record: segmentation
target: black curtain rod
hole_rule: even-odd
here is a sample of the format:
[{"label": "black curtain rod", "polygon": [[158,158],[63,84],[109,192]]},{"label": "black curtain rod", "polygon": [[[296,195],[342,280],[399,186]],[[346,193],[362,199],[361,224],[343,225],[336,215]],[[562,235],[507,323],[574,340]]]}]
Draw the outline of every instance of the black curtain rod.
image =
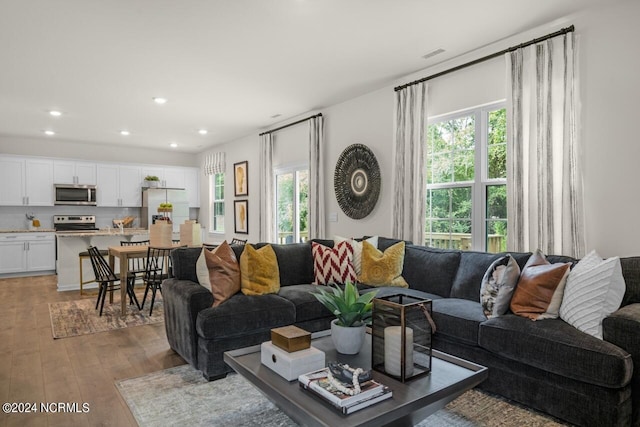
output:
[{"label": "black curtain rod", "polygon": [[304,122],[313,118],[320,117],[322,117],[322,113],[317,113],[319,114],[313,115],[308,117],[282,126],[275,129],[269,130],[259,134],[259,136],[260,136],[278,131]]},{"label": "black curtain rod", "polygon": [[464,68],[475,65],[477,64],[525,47],[574,31],[575,29],[573,25],[568,27],[541,37],[503,50],[486,56],[452,68],[420,79],[394,88],[395,92],[410,86],[427,81],[446,74],[457,71]]}]

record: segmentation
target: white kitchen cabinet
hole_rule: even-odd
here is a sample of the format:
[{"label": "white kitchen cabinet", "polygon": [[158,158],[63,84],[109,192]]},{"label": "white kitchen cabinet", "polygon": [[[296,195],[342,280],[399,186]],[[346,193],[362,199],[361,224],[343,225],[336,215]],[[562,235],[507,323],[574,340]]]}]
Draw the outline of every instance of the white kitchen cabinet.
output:
[{"label": "white kitchen cabinet", "polygon": [[136,166],[125,166],[121,165],[119,169],[119,186],[121,202],[121,206],[130,207],[141,207],[141,199],[142,179],[140,173],[140,168]]},{"label": "white kitchen cabinet", "polygon": [[97,205],[103,207],[141,207],[141,178],[140,167],[136,166],[129,166],[113,164],[98,164],[97,169]]},{"label": "white kitchen cabinet", "polygon": [[200,202],[199,198],[200,192],[199,180],[200,174],[200,168],[185,168],[185,185],[184,187],[187,191],[189,202],[189,207],[194,208],[200,208]]},{"label": "white kitchen cabinet", "polygon": [[0,156],[0,205],[11,206],[53,206],[53,161],[50,159],[35,157],[22,158],[24,157]]},{"label": "white kitchen cabinet", "polygon": [[180,167],[176,167],[174,168],[164,168],[164,183],[165,187],[170,188],[185,189],[185,172],[186,168]]},{"label": "white kitchen cabinet", "polygon": [[42,271],[55,271],[55,233],[0,233],[0,274],[37,272]]},{"label": "white kitchen cabinet", "polygon": [[96,164],[88,162],[81,162],[61,160],[54,160],[54,184],[69,184],[92,185],[96,185]]}]

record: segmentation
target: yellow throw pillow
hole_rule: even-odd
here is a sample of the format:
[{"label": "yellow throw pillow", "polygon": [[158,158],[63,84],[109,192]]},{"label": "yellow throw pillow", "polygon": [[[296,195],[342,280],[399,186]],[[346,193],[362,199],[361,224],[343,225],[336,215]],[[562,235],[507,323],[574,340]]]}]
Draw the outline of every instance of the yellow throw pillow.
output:
[{"label": "yellow throw pillow", "polygon": [[251,244],[246,244],[243,252],[240,258],[241,282],[241,290],[244,295],[260,295],[276,293],[280,290],[280,286],[279,269],[275,252],[270,244],[256,250]]},{"label": "yellow throw pillow", "polygon": [[359,282],[372,286],[395,286],[408,288],[408,284],[401,275],[403,270],[404,257],[405,251],[405,242],[399,242],[386,249],[384,253],[376,248],[367,241],[363,241],[362,260],[362,272],[358,279]]}]

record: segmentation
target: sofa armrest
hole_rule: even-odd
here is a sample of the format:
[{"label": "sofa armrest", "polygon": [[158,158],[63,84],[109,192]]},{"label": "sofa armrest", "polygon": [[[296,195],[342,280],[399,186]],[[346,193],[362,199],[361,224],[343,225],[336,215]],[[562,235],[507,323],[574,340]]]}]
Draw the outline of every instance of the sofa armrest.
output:
[{"label": "sofa armrest", "polygon": [[[603,335],[605,340],[619,346],[631,354],[634,359],[640,360],[640,303],[626,305],[610,315],[603,320]],[[640,369],[638,362],[638,369]]]},{"label": "sofa armrest", "polygon": [[165,314],[165,330],[170,347],[192,365],[197,367],[197,341],[196,320],[199,312],[212,306],[214,298],[210,291],[197,283],[188,280],[168,279],[162,282],[162,292]]},{"label": "sofa armrest", "polygon": [[632,419],[636,421],[633,425],[640,425],[640,303],[635,303],[624,306],[610,315],[603,320],[603,336],[605,340],[614,344],[622,348],[631,354],[634,364],[634,369],[631,381],[632,389],[632,402],[633,412]]}]

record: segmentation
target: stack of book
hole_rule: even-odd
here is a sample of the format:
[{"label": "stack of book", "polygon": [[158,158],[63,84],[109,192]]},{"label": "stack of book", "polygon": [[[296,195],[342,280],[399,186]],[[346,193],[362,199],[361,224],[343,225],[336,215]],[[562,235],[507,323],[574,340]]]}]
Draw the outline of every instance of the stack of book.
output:
[{"label": "stack of book", "polygon": [[332,385],[328,379],[329,368],[322,369],[298,376],[300,386],[311,393],[346,415],[392,397],[392,391],[387,387],[377,382],[373,379],[360,384],[361,392],[352,396],[342,392]]}]

